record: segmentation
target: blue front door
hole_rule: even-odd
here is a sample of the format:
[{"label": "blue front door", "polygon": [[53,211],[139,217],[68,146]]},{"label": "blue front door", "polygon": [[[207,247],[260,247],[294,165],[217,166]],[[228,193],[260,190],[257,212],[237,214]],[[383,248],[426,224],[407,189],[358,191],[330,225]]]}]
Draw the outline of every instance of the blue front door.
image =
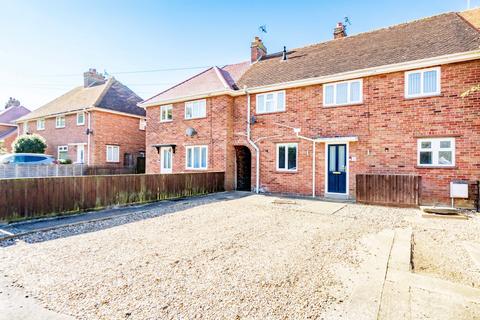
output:
[{"label": "blue front door", "polygon": [[332,193],[341,193],[346,194],[346,188],[347,172],[346,144],[334,144],[328,145],[328,184],[327,192]]}]

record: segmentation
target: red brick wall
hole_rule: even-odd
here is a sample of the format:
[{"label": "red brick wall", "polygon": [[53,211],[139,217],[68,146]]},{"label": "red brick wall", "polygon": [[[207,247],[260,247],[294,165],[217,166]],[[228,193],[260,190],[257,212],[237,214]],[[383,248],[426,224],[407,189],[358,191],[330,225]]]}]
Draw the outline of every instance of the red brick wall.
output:
[{"label": "red brick wall", "polygon": [[[199,145],[208,145],[208,167],[207,171],[226,171],[226,188],[233,188],[234,174],[235,152],[232,144],[233,112],[233,98],[228,96],[207,98],[206,109],[207,114],[206,118],[185,120],[184,102],[173,104],[173,121],[169,122],[160,122],[160,107],[151,107],[147,108],[147,136],[146,141],[147,149],[147,173],[160,173],[160,158],[156,148],[151,145],[176,143],[176,148],[173,158],[173,172],[188,172],[192,170],[186,170],[186,146]],[[187,127],[193,127],[197,133],[194,137],[189,137],[185,135]]]},{"label": "red brick wall", "polygon": [[[454,179],[480,180],[480,95],[477,93],[467,98],[461,98],[460,94],[474,84],[480,82],[480,61],[474,61],[441,66],[441,96],[413,99],[404,99],[404,72],[399,72],[363,78],[363,103],[359,105],[326,108],[322,106],[323,96],[322,85],[290,89],[286,90],[286,112],[257,115],[257,122],[252,127],[252,139],[257,141],[261,150],[260,163],[261,186],[264,191],[312,194],[312,143],[296,138],[292,129],[283,127],[278,124],[301,128],[301,134],[308,137],[349,136],[358,136],[359,141],[350,143],[350,157],[355,157],[356,161],[349,161],[350,170],[349,187],[350,195],[355,196],[355,173],[402,173],[422,175],[422,203],[449,203],[449,182]],[[159,107],[151,107],[147,109],[148,122],[147,147],[147,172],[159,172],[157,151],[149,145],[156,143],[177,143],[177,152],[174,159],[174,172],[185,172],[184,145],[202,143],[216,146],[224,154],[234,154],[231,145],[244,145],[249,147],[252,153],[252,188],[255,183],[255,153],[245,140],[246,116],[246,96],[240,96],[233,99],[233,125],[227,121],[228,112],[215,112],[212,120],[211,106],[213,101],[226,101],[231,98],[223,97],[208,99],[207,119],[183,121],[184,103],[174,104],[174,123],[159,124]],[[456,137],[456,168],[417,168],[417,137]],[[276,143],[298,142],[298,171],[294,173],[276,172]],[[325,143],[317,143],[316,148],[316,194],[323,197],[325,186]],[[186,139],[185,134],[187,123],[199,132],[198,137]],[[210,168],[230,171],[234,165],[219,165],[215,162]],[[251,95],[251,113],[255,115],[255,95]],[[225,143],[224,137],[232,137],[233,144]],[[232,132],[223,129],[233,127]],[[218,102],[218,111],[223,104]]]},{"label": "red brick wall", "polygon": [[[139,129],[139,120],[138,118],[103,112],[93,111],[91,117],[93,133],[92,138],[92,154],[91,163],[98,165],[123,165],[124,153],[133,154],[136,158],[140,152],[145,152],[145,131]],[[106,162],[106,145],[118,145],[120,148],[119,163],[114,163]]]},{"label": "red brick wall", "polygon": [[[13,142],[16,138],[18,133],[18,129],[9,134],[9,135],[2,140],[3,144],[3,148],[9,153],[12,152],[12,148],[11,146]],[[13,128],[10,126],[9,126],[0,125],[0,133],[7,131],[9,131]]]}]

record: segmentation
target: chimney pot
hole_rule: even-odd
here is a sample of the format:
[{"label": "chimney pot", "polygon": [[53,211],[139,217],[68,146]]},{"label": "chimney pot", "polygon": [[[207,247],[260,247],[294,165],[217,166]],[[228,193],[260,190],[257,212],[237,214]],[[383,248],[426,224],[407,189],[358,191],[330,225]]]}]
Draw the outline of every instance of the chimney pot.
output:
[{"label": "chimney pot", "polygon": [[259,60],[267,54],[267,50],[262,41],[258,36],[256,36],[251,44],[251,63],[255,62]]},{"label": "chimney pot", "polygon": [[100,73],[97,72],[95,68],[90,68],[88,71],[83,74],[84,76],[84,86],[85,88],[92,87],[98,85],[105,84],[106,80],[105,76]]},{"label": "chimney pot", "polygon": [[336,39],[343,38],[347,36],[346,29],[345,25],[341,22],[338,22],[336,27],[334,30],[334,39]]}]

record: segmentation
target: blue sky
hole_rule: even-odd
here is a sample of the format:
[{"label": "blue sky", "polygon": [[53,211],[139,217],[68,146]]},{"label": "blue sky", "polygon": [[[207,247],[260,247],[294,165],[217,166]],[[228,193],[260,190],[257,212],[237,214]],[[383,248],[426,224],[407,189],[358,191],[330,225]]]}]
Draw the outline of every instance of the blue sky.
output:
[{"label": "blue sky", "polygon": [[[201,70],[195,67],[203,67],[244,61],[249,59],[250,43],[254,36],[259,34],[258,27],[266,24],[268,33],[261,35],[269,52],[281,51],[283,47],[294,48],[331,39],[334,25],[348,15],[352,24],[348,31],[350,35],[445,12],[466,10],[467,0],[340,1],[215,1],[86,1],[68,1],[56,0],[42,1],[0,0],[0,42],[0,107],[12,96],[17,98],[28,108],[35,109],[74,87],[82,84],[82,73],[91,67],[108,72],[137,92],[142,98],[146,98]],[[170,71],[125,73],[133,71],[148,71],[171,68],[196,68],[192,69]],[[471,0],[471,7],[480,6],[480,0]]]}]

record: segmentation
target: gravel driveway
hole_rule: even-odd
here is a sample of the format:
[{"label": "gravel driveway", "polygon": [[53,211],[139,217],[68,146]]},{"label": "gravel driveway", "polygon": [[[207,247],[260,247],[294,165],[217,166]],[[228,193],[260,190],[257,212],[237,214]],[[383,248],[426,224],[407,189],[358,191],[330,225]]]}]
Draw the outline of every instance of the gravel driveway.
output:
[{"label": "gravel driveway", "polygon": [[14,245],[0,249],[0,273],[10,281],[23,288],[49,309],[81,319],[242,319],[277,319],[320,318],[333,310],[342,308],[359,276],[360,265],[369,255],[361,240],[365,236],[389,228],[408,226],[418,214],[417,210],[347,204],[339,210],[322,210],[322,202],[303,200],[278,204],[275,197],[253,195],[240,199],[208,203],[169,214],[93,232],[38,243],[18,242]]}]

